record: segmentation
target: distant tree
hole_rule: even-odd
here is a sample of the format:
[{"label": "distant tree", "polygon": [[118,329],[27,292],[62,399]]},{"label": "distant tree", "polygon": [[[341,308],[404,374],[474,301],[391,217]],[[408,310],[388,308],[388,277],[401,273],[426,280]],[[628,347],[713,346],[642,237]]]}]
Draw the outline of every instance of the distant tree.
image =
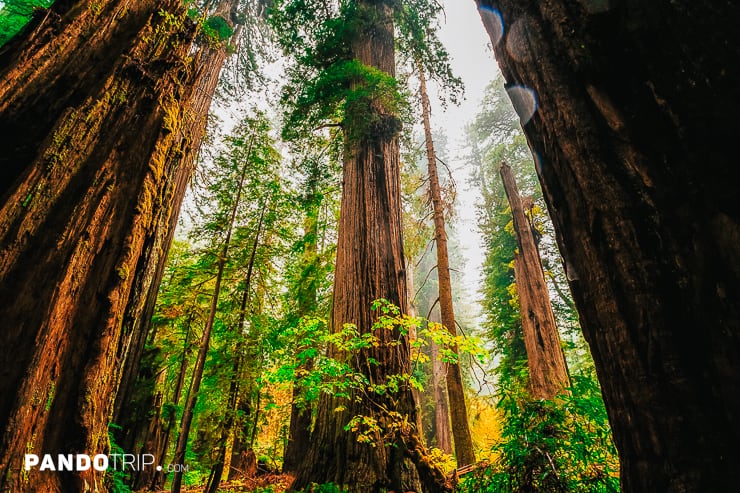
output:
[{"label": "distant tree", "polygon": [[[400,30],[402,34],[400,45],[402,51],[410,59],[419,81],[419,95],[427,160],[428,184],[434,228],[435,251],[437,256],[438,299],[442,323],[453,336],[458,335],[454,310],[450,265],[445,224],[445,204],[443,198],[431,125],[431,105],[427,88],[427,78],[431,76],[441,81],[443,90],[450,92],[453,100],[461,90],[461,81],[452,76],[447,53],[430,28],[440,13],[442,7],[435,2],[416,2],[408,4],[401,8]],[[458,466],[464,466],[475,463],[475,455],[468,420],[461,369],[459,364],[444,364],[452,432]]]},{"label": "distant tree", "polygon": [[526,206],[519,192],[511,167],[502,162],[500,172],[505,191],[507,195],[513,219],[513,227],[517,241],[518,250],[514,258],[514,267],[517,293],[521,316],[521,320],[529,370],[529,387],[534,399],[552,399],[570,386],[570,379],[555,319],[535,237],[536,230],[532,221],[534,202],[530,199]]}]

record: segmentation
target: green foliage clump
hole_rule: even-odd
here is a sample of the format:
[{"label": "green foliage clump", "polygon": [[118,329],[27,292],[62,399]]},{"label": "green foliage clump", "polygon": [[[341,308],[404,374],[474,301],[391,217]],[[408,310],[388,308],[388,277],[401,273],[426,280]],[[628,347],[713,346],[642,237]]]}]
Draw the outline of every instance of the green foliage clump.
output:
[{"label": "green foliage clump", "polygon": [[6,43],[22,29],[30,20],[36,10],[50,7],[54,0],[6,0],[0,3],[0,47]]},{"label": "green foliage clump", "polygon": [[524,389],[516,386],[504,389],[500,395],[499,409],[504,413],[504,424],[501,441],[494,447],[495,462],[463,480],[459,488],[459,493],[508,493],[531,492],[617,493],[619,489],[618,461],[606,413],[598,386],[591,378],[576,378],[569,393],[562,394],[552,401],[533,400]]},{"label": "green foliage clump", "polygon": [[[304,348],[293,360],[283,358],[287,363],[276,369],[269,378],[274,382],[292,381],[304,392],[299,401],[303,407],[318,399],[322,393],[331,395],[336,398],[372,403],[374,413],[370,415],[357,415],[349,417],[344,429],[353,433],[359,442],[375,446],[393,444],[398,434],[412,425],[406,416],[382,405],[379,396],[394,396],[411,387],[423,392],[423,386],[413,373],[385,374],[381,381],[372,381],[358,368],[379,366],[380,362],[369,356],[369,350],[383,346],[393,347],[402,345],[401,338],[409,335],[417,327],[417,336],[411,342],[414,362],[418,365],[427,361],[420,349],[433,341],[440,346],[440,357],[448,363],[457,364],[457,356],[452,348],[456,345],[460,352],[482,357],[483,351],[475,338],[454,337],[440,324],[429,323],[421,318],[403,314],[399,308],[386,300],[381,299],[374,302],[370,308],[378,314],[371,331],[362,333],[353,324],[346,324],[341,330],[330,332],[325,321],[314,317],[304,317],[297,328],[286,330],[283,335],[291,341],[283,344],[286,349],[294,347]],[[344,412],[346,407],[341,403],[333,411]],[[307,370],[305,364],[310,359],[313,364],[311,370]],[[323,353],[318,349],[324,347],[331,347],[330,351]]]},{"label": "green foliage clump", "polygon": [[282,100],[286,113],[283,135],[286,140],[292,140],[325,126],[343,126],[349,141],[381,141],[397,135],[401,129],[401,117],[405,102],[395,77],[376,68],[361,63],[353,53],[352,46],[376,21],[371,10],[355,2],[342,2],[334,8],[308,0],[286,0],[276,2],[271,11],[270,20],[278,33],[278,41],[295,62],[289,70],[289,82],[284,89]]},{"label": "green foliage clump", "polygon": [[228,40],[234,33],[234,31],[226,20],[220,16],[211,16],[204,21],[201,27],[203,34],[209,39],[219,43]]},{"label": "green foliage clump", "polygon": [[[108,487],[112,493],[130,493],[131,491],[128,485],[130,478],[130,474],[123,469],[113,469],[110,466],[106,472],[105,480]],[[110,451],[109,455],[120,455],[124,454],[124,450],[117,444],[114,438],[114,433],[122,428],[113,423],[109,423],[108,427],[109,431],[108,433],[110,446]]]}]

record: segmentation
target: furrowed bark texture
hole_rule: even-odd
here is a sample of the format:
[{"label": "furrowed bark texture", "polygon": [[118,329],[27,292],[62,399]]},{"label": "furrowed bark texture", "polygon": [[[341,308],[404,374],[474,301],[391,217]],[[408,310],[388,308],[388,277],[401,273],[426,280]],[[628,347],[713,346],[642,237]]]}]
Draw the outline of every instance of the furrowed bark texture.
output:
[{"label": "furrowed bark texture", "polygon": [[[448,332],[453,336],[457,336],[457,330],[453,304],[451,280],[443,204],[430,121],[431,117],[431,107],[426,86],[426,81],[422,63],[418,62],[417,66],[420,83],[420,90],[428,169],[430,193],[433,210],[439,292],[439,303],[442,322]],[[475,458],[468,420],[461,369],[459,363],[453,364],[446,363],[446,383],[456,459],[459,467],[475,463]],[[459,352],[456,344],[452,349],[459,357]]]},{"label": "furrowed bark texture", "polygon": [[[147,339],[154,340],[154,331],[150,329],[158,293],[167,262],[167,255],[173,240],[183,200],[189,183],[197,164],[196,160],[206,129],[209,109],[218,84],[220,72],[228,55],[227,43],[220,43],[216,46],[206,45],[201,47],[193,59],[192,98],[188,101],[182,101],[184,121],[181,130],[180,153],[171,156],[176,174],[170,182],[166,194],[170,207],[158,215],[157,232],[146,245],[136,272],[137,276],[124,318],[123,327],[135,335],[130,340],[130,347],[123,351],[127,354],[115,403],[112,421],[120,426],[121,430],[116,433],[116,442],[126,451],[139,450],[160,457],[167,448],[171,423],[156,435],[161,442],[149,439],[144,444],[140,438],[150,428],[151,408],[154,399],[151,368],[141,364]],[[133,473],[132,484],[135,488],[153,484],[154,478],[158,481],[163,481],[161,471],[151,468]],[[226,18],[230,17],[224,12],[230,5],[230,1],[223,0],[215,11]],[[239,26],[236,32],[232,40],[238,36]]]},{"label": "furrowed bark texture", "polygon": [[[536,93],[539,107],[524,125],[556,231],[585,336],[591,347],[621,459],[622,490],[628,493],[664,491],[700,492],[733,490],[740,480],[740,330],[740,206],[737,197],[740,169],[736,162],[740,107],[740,39],[740,6],[734,2],[638,1],[605,2],[484,0],[481,15],[491,36],[506,83],[526,86]],[[526,98],[518,98],[520,113],[526,117]],[[498,19],[503,19],[504,35],[499,41]]]},{"label": "furrowed bark texture", "polygon": [[0,146],[6,150],[0,160],[3,175],[0,206],[0,315],[8,328],[0,334],[0,424],[0,488],[13,491],[90,491],[102,488],[102,475],[93,471],[61,474],[33,471],[21,476],[23,453],[102,453],[108,451],[107,427],[123,361],[134,334],[123,329],[123,317],[136,311],[131,293],[148,291],[153,276],[142,273],[142,256],[147,257],[173,210],[172,191],[183,151],[184,103],[192,98],[193,69],[188,54],[195,28],[188,26],[180,2],[174,1],[101,1],[92,6],[85,2],[58,1],[48,15],[13,44],[14,52],[4,52],[0,69]]},{"label": "furrowed bark texture", "polygon": [[193,81],[192,100],[182,101],[184,119],[180,133],[181,137],[179,148],[181,152],[170,155],[172,169],[177,170],[166,192],[168,206],[157,217],[157,232],[147,244],[135,274],[143,279],[134,282],[134,287],[124,319],[123,326],[137,336],[131,340],[131,345],[122,375],[120,391],[115,403],[114,422],[119,423],[125,413],[126,406],[131,404],[138,370],[150,330],[150,323],[155,308],[158,290],[165,270],[167,257],[173,239],[185,193],[196,166],[196,160],[206,129],[208,113],[219,79],[219,75],[227,56],[227,49],[224,43],[216,48],[203,46],[193,60]]},{"label": "furrowed bark texture", "polygon": [[516,283],[529,371],[529,389],[534,399],[551,399],[571,385],[557,327],[551,305],[547,286],[538,250],[532,231],[532,225],[525,214],[515,179],[511,169],[508,165],[502,164],[500,171],[503,183],[511,208],[518,249],[514,262]]},{"label": "furrowed bark texture", "polygon": [[[404,310],[408,307],[402,239],[398,129],[398,119],[374,100],[365,113],[346,118],[345,131],[352,136],[353,126],[376,120],[378,128],[356,140],[349,139],[345,155],[332,313],[332,330],[337,331],[348,323],[355,324],[361,333],[371,332],[375,316],[370,307],[374,299],[385,298]],[[411,424],[416,423],[416,411],[410,387],[405,387],[393,396],[373,395],[374,405],[366,396],[359,402],[354,399],[338,399],[324,394],[318,404],[318,414],[310,448],[297,473],[293,488],[302,490],[312,482],[321,483],[330,482],[356,493],[378,493],[389,490],[426,492],[441,491],[443,487],[436,483],[426,465],[417,437],[419,431],[410,426],[406,438],[399,433],[395,440],[400,446],[383,446],[381,435],[376,437],[378,446],[358,442],[356,433],[344,431],[344,426],[356,415],[376,417],[384,428],[389,424],[379,407],[400,413]],[[392,9],[385,1],[358,1],[358,6],[372,23],[361,30],[352,48],[354,58],[391,75],[395,73]],[[381,342],[378,347],[365,350],[352,360],[356,370],[362,371],[373,383],[384,383],[388,374],[411,373],[408,338],[394,330],[378,329],[375,334]],[[379,364],[370,364],[369,358],[374,358]],[[388,346],[395,339],[399,345]]]}]

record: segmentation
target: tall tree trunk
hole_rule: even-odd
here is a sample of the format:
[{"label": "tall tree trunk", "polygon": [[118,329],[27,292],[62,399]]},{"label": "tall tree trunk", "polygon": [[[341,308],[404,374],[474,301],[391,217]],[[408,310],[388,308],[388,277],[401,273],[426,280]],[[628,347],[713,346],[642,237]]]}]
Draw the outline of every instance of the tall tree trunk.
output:
[{"label": "tall tree trunk", "polygon": [[685,0],[594,2],[483,0],[481,14],[491,34],[500,67],[520,109],[557,236],[585,336],[590,345],[621,460],[622,489],[627,493],[665,491],[705,492],[733,490],[740,481],[740,313],[740,207],[737,197],[740,169],[736,163],[740,107],[740,52],[740,5],[733,2],[698,3]]},{"label": "tall tree trunk", "polygon": [[511,169],[506,163],[502,163],[500,172],[511,209],[518,250],[514,262],[514,269],[529,371],[529,388],[532,396],[536,399],[551,399],[571,385],[558,330],[550,302],[549,294],[531,224],[525,213],[517,185]]},{"label": "tall tree trunk", "polygon": [[[331,319],[332,330],[338,331],[347,323],[355,324],[361,334],[372,331],[374,316],[369,307],[374,300],[384,298],[405,310],[407,303],[402,237],[398,129],[398,118],[380,105],[379,100],[368,99],[359,102],[345,120],[347,147],[345,153],[333,304]],[[434,471],[423,459],[416,429],[406,430],[407,437],[398,437],[398,447],[374,446],[359,442],[356,435],[344,430],[344,426],[356,415],[375,416],[383,426],[386,418],[366,399],[337,399],[324,394],[319,401],[317,420],[311,446],[298,471],[293,488],[304,488],[312,482],[332,482],[353,492],[376,493],[383,491],[439,491],[443,488],[435,482]],[[353,57],[362,63],[392,75],[395,71],[392,7],[385,1],[361,0],[355,4],[362,18],[371,22],[361,29],[351,47]],[[409,341],[395,329],[375,331],[381,345],[363,351],[351,362],[373,382],[385,382],[387,374],[410,373]],[[416,412],[410,388],[405,387],[392,397],[377,395],[379,404],[406,417],[408,423],[416,423]],[[359,129],[368,127],[366,121],[376,121],[377,127],[371,135],[363,135]],[[397,340],[399,345],[387,346],[390,340]],[[380,365],[370,364],[369,358],[374,358]],[[415,463],[411,463],[406,456],[413,457]],[[382,442],[381,435],[374,438]]]},{"label": "tall tree trunk", "polygon": [[222,432],[218,445],[218,456],[212,470],[210,484],[205,488],[205,493],[216,493],[225,470],[228,477],[231,454],[227,454],[228,444],[233,437],[235,423],[240,401],[240,375],[245,346],[243,339],[245,338],[244,329],[255,261],[261,235],[265,212],[264,207],[261,212],[250,255],[239,312],[239,318],[235,330],[238,335],[238,341],[235,349],[229,388],[228,401],[228,407],[224,416]]},{"label": "tall tree trunk", "polygon": [[[157,222],[172,212],[171,185],[179,169],[185,106],[192,97],[193,67],[188,57],[194,31],[178,1],[102,1],[88,9],[87,2],[59,1],[0,56],[0,145],[5,151],[0,160],[0,313],[8,328],[0,336],[0,424],[0,488],[29,491],[88,491],[102,488],[102,474],[92,470],[61,476],[30,470],[26,479],[20,475],[24,453],[104,453],[108,447],[106,430],[123,360],[135,335],[122,329],[133,291],[146,291],[152,277],[137,275],[142,257],[159,234]],[[173,14],[171,23],[159,11]]]},{"label": "tall tree trunk", "polygon": [[[248,157],[243,164],[234,201],[231,212],[224,242],[218,257],[216,278],[209,308],[208,317],[204,327],[194,368],[190,387],[181,420],[178,440],[173,460],[173,464],[183,464],[191,425],[209,347],[211,334],[215,321],[222,281],[230,247],[231,238],[235,225],[246,176],[250,162]],[[174,473],[171,491],[175,493],[179,492],[181,487],[182,471],[180,470]],[[249,145],[247,156],[251,156],[252,140]]]},{"label": "tall tree trunk", "polygon": [[[181,207],[191,178],[195,169],[198,154],[206,129],[209,109],[219,81],[219,77],[229,52],[227,42],[208,43],[200,48],[193,61],[194,80],[193,96],[183,113],[185,117],[181,134],[180,148],[183,152],[170,157],[181,162],[166,194],[172,207],[158,216],[154,241],[148,242],[135,274],[143,279],[136,283],[124,317],[123,327],[135,334],[123,366],[121,381],[115,404],[112,421],[121,425],[123,435],[137,436],[138,430],[129,428],[136,425],[129,420],[130,415],[137,413],[132,407],[136,390],[140,386],[135,384],[141,379],[141,359],[150,333],[152,317],[156,306],[158,291],[167,263],[167,254],[173,241]],[[172,421],[168,420],[167,429],[156,436],[164,443],[148,442],[154,448],[141,451],[164,457],[159,450],[166,452],[170,436]],[[134,486],[148,485],[154,481],[163,483],[164,473],[153,469],[138,473]],[[221,15],[231,25],[229,10],[233,7],[234,0],[221,0],[214,10],[214,15]],[[237,26],[232,40],[238,39],[241,26]]]},{"label": "tall tree trunk", "polygon": [[[442,198],[430,120],[431,108],[426,86],[426,79],[422,63],[418,62],[417,67],[420,83],[423,122],[425,137],[430,193],[432,202],[437,260],[437,266],[439,293],[439,302],[442,324],[453,337],[457,335],[456,323],[454,313],[451,280],[444,213],[444,206]],[[469,426],[459,357],[456,364],[446,364],[446,382],[456,459],[459,467],[475,463],[475,456]],[[459,356],[457,344],[451,349]]]},{"label": "tall tree trunk", "polygon": [[[189,317],[183,344],[183,350],[176,382],[167,417],[166,427],[162,435],[162,439],[156,444],[156,448],[151,448],[148,452],[155,455],[157,464],[165,464],[166,457],[169,447],[172,432],[176,422],[176,406],[178,406],[181,398],[188,366],[188,354],[190,350],[190,337],[192,325],[192,317]],[[152,490],[158,490],[163,488],[166,478],[166,470],[146,469],[137,476],[133,485],[135,490],[147,487]]]},{"label": "tall tree trunk", "polygon": [[131,402],[136,380],[156,303],[158,291],[167,262],[167,254],[172,243],[182,204],[189,183],[196,166],[196,159],[206,128],[208,113],[228,51],[226,43],[221,43],[216,47],[209,45],[201,47],[193,62],[193,69],[195,74],[193,98],[184,114],[185,118],[181,132],[180,149],[184,152],[171,158],[181,161],[167,194],[171,203],[167,214],[163,213],[158,216],[157,231],[153,241],[148,243],[135,274],[151,280],[147,283],[141,282],[134,283],[139,288],[134,291],[124,318],[123,326],[138,336],[131,340],[131,348],[122,373],[121,385],[115,406],[113,422],[122,423],[124,407]]}]

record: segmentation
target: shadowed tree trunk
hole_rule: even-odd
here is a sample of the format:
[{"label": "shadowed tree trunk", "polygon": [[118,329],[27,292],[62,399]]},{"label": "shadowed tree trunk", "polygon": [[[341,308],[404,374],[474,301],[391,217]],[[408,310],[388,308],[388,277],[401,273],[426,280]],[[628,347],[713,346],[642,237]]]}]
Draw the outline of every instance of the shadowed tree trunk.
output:
[{"label": "shadowed tree trunk", "polygon": [[740,107],[740,32],[737,28],[740,6],[732,2],[697,3],[684,0],[597,2],[483,0],[481,12],[537,162],[537,169],[552,218],[586,339],[590,344],[621,461],[622,488],[626,493],[666,491],[704,492],[733,490],[740,481],[740,305],[740,206],[737,197],[740,169],[736,163]]},{"label": "shadowed tree trunk", "polygon": [[[442,323],[451,336],[457,336],[456,320],[454,314],[452,291],[443,202],[437,168],[437,159],[433,143],[430,119],[431,107],[426,86],[426,81],[423,65],[419,62],[417,68],[420,81],[420,90],[427,159],[430,192],[433,210],[439,293],[439,304]],[[457,364],[446,364],[446,374],[447,392],[456,459],[459,467],[475,463],[475,456],[468,421],[461,370],[458,357]],[[451,349],[459,356],[457,345]]]},{"label": "shadowed tree trunk", "polygon": [[123,330],[123,317],[142,309],[131,293],[147,293],[152,273],[141,274],[141,262],[161,234],[158,224],[171,216],[174,202],[171,195],[183,152],[184,109],[192,97],[193,66],[188,58],[194,28],[188,24],[179,2],[173,1],[102,1],[89,9],[86,2],[58,1],[47,15],[38,16],[22,37],[11,42],[0,58],[0,144],[5,151],[0,158],[0,312],[7,328],[0,336],[0,423],[4,424],[0,441],[0,487],[20,491],[89,491],[102,488],[102,475],[93,470],[63,475],[31,471],[26,479],[20,476],[23,453],[104,453],[108,447],[106,430],[123,360],[136,334]]},{"label": "shadowed tree trunk", "polygon": [[551,399],[570,385],[568,370],[561,345],[558,330],[550,302],[549,294],[531,224],[525,213],[517,185],[510,167],[502,162],[500,172],[511,209],[518,250],[514,260],[514,269],[522,323],[522,327],[529,371],[529,388],[532,396],[536,399]]},{"label": "shadowed tree trunk", "polygon": [[[167,415],[160,419],[166,419],[166,425],[162,422],[163,432],[158,435],[159,440],[142,450],[142,453],[150,453],[154,455],[157,464],[165,464],[166,458],[173,429],[177,422],[176,410],[181,398],[188,366],[188,355],[191,346],[190,335],[193,321],[191,316],[187,323],[183,344],[183,348],[176,381]],[[163,488],[166,478],[167,470],[158,471],[154,468],[148,468],[135,475],[133,485],[135,490],[147,487],[152,490],[158,490]]]},{"label": "shadowed tree trunk", "polygon": [[[408,306],[402,240],[398,130],[400,126],[397,117],[381,104],[381,98],[365,98],[357,102],[345,119],[346,144],[331,324],[333,331],[338,331],[347,323],[355,324],[361,333],[371,332],[375,316],[369,307],[375,299],[385,298],[404,310]],[[309,449],[297,473],[293,488],[302,489],[312,482],[321,483],[330,482],[356,493],[378,493],[389,490],[427,492],[442,491],[443,475],[425,462],[417,431],[412,427],[397,436],[394,441],[400,446],[384,446],[380,434],[373,437],[381,443],[376,446],[358,441],[356,434],[345,431],[344,427],[352,417],[359,415],[376,417],[383,428],[388,425],[387,420],[369,400],[341,399],[323,394],[318,404],[317,420]],[[394,42],[392,8],[386,1],[360,0],[356,4],[362,19],[371,23],[359,30],[351,48],[353,57],[362,63],[391,75],[395,73]],[[383,383],[389,374],[411,373],[408,338],[399,334],[397,329],[390,330],[380,329],[375,334],[381,341],[378,347],[365,349],[350,362],[372,382]],[[377,394],[377,403],[407,418],[407,423],[416,423],[416,411],[410,387],[404,386],[392,397]],[[365,134],[357,130],[367,126],[367,122],[375,122],[376,127]],[[391,340],[397,340],[399,345],[387,346]],[[374,358],[380,364],[372,365],[368,358]]]}]

